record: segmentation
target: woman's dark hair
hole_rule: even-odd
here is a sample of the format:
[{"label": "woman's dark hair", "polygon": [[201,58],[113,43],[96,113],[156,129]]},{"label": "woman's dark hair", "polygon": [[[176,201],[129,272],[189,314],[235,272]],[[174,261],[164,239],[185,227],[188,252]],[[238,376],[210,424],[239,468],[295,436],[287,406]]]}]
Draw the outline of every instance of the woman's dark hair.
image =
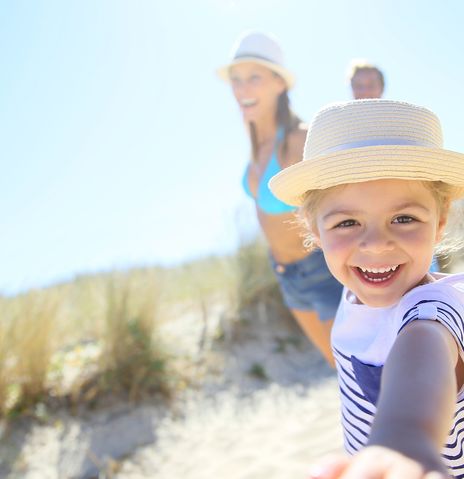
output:
[{"label": "woman's dark hair", "polygon": [[[277,105],[276,120],[278,127],[283,128],[284,134],[282,145],[282,153],[285,157],[287,150],[288,133],[298,128],[301,123],[301,119],[291,110],[290,103],[287,90],[284,90],[278,98]],[[254,123],[250,121],[250,137],[252,149],[252,155],[253,161],[257,162],[258,146],[258,141],[256,131],[256,127]]]}]

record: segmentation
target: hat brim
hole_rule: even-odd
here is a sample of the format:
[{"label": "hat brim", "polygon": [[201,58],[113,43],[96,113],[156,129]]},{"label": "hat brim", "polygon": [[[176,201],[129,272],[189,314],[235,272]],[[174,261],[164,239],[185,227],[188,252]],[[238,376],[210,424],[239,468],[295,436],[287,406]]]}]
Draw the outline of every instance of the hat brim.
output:
[{"label": "hat brim", "polygon": [[235,65],[247,62],[252,62],[263,66],[267,68],[276,73],[283,78],[289,90],[293,87],[295,83],[295,79],[293,75],[284,67],[275,63],[258,58],[249,56],[251,57],[242,57],[235,59],[229,64],[219,68],[217,71],[218,76],[225,81],[228,82],[230,81],[230,68]]},{"label": "hat brim", "polygon": [[430,181],[442,181],[453,186],[451,193],[453,200],[464,197],[464,154],[442,149],[399,145],[384,145],[357,148],[336,152],[302,161],[282,170],[269,181],[269,186],[273,194],[282,201],[293,206],[301,206],[304,201],[305,193],[311,190],[321,190],[340,185],[385,179],[396,179]]}]

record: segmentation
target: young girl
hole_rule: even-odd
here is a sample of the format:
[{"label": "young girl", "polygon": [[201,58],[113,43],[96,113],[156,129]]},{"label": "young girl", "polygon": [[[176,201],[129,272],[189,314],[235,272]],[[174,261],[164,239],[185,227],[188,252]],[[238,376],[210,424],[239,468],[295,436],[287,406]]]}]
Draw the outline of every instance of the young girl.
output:
[{"label": "young girl", "polygon": [[302,230],[295,226],[295,208],[280,201],[269,191],[268,180],[283,168],[300,161],[307,131],[301,127],[301,121],[290,108],[288,93],[294,83],[294,75],[284,66],[282,50],[274,37],[264,33],[250,31],[241,35],[233,50],[231,61],[218,71],[220,77],[229,82],[250,136],[252,157],[244,172],[243,188],[255,203],[258,220],[269,247],[272,266],[278,281],[284,301],[307,336],[318,348],[330,364],[334,362],[330,342],[330,331],[341,296],[342,285],[330,274],[321,251],[309,252],[303,247],[301,238]]},{"label": "young girl", "polygon": [[440,122],[428,109],[405,103],[385,100],[359,100],[330,106],[317,113],[308,131],[303,161],[284,170],[270,180],[270,188],[279,199],[299,207],[309,230],[308,242],[322,249],[331,273],[345,286],[332,331],[332,347],[336,358],[341,398],[345,446],[351,457],[322,463],[310,477],[354,479],[447,477],[464,478],[464,366],[464,274],[447,275],[428,272],[435,246],[442,240],[451,202],[464,196],[464,154],[443,150]]}]

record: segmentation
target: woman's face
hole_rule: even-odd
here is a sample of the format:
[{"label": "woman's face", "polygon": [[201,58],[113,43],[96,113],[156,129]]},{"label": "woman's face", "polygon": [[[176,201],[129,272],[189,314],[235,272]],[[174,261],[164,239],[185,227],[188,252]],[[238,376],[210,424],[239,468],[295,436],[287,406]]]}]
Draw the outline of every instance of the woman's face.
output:
[{"label": "woman's face", "polygon": [[250,122],[259,122],[261,118],[274,118],[277,110],[277,102],[279,95],[285,91],[286,87],[284,80],[269,69],[253,62],[246,62],[235,65],[230,68],[230,77],[233,93],[238,103],[245,121]]}]

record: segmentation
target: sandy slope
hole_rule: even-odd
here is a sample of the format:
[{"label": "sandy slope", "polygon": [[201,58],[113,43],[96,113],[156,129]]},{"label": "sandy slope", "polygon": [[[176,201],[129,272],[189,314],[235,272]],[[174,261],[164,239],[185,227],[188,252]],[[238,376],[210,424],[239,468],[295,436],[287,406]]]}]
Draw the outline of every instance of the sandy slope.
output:
[{"label": "sandy slope", "polygon": [[[326,453],[341,450],[337,387],[334,374],[313,349],[288,317],[272,314],[267,310],[253,311],[238,337],[226,336],[226,341],[218,347],[209,343],[200,353],[198,346],[201,337],[205,338],[204,323],[198,313],[187,312],[167,325],[163,333],[178,345],[179,353],[188,354],[194,362],[201,356],[208,359],[211,366],[199,389],[190,391],[177,403],[174,411],[167,411],[153,402],[133,407],[123,403],[77,418],[61,413],[53,414],[45,426],[25,421],[4,436],[0,446],[0,477],[32,479],[69,479],[97,477],[177,479],[184,476],[190,479],[257,479],[304,478],[310,462]],[[208,332],[213,331],[223,313],[219,308],[209,312]]]},{"label": "sandy slope", "polygon": [[[226,362],[216,382],[209,378],[200,393],[189,398],[184,405],[185,418],[174,421],[168,418],[158,424],[156,442],[140,449],[122,464],[118,478],[151,478],[167,479],[186,477],[193,479],[265,479],[304,478],[311,462],[327,453],[338,452],[342,450],[336,377],[288,318],[272,316],[261,310],[261,314],[253,315],[250,322],[227,350]],[[249,374],[250,366],[260,364],[268,379],[259,379]]]},{"label": "sandy slope", "polygon": [[144,478],[155,477],[161,479],[187,477],[194,479],[264,479],[305,478],[310,462],[329,452],[339,451],[341,447],[336,394],[335,378],[328,378],[312,388],[271,386],[248,397],[239,398],[230,392],[219,395],[214,401],[198,403],[192,406],[185,421],[162,424],[158,430],[158,440],[155,444],[142,448],[128,460],[124,462],[118,478]]}]

